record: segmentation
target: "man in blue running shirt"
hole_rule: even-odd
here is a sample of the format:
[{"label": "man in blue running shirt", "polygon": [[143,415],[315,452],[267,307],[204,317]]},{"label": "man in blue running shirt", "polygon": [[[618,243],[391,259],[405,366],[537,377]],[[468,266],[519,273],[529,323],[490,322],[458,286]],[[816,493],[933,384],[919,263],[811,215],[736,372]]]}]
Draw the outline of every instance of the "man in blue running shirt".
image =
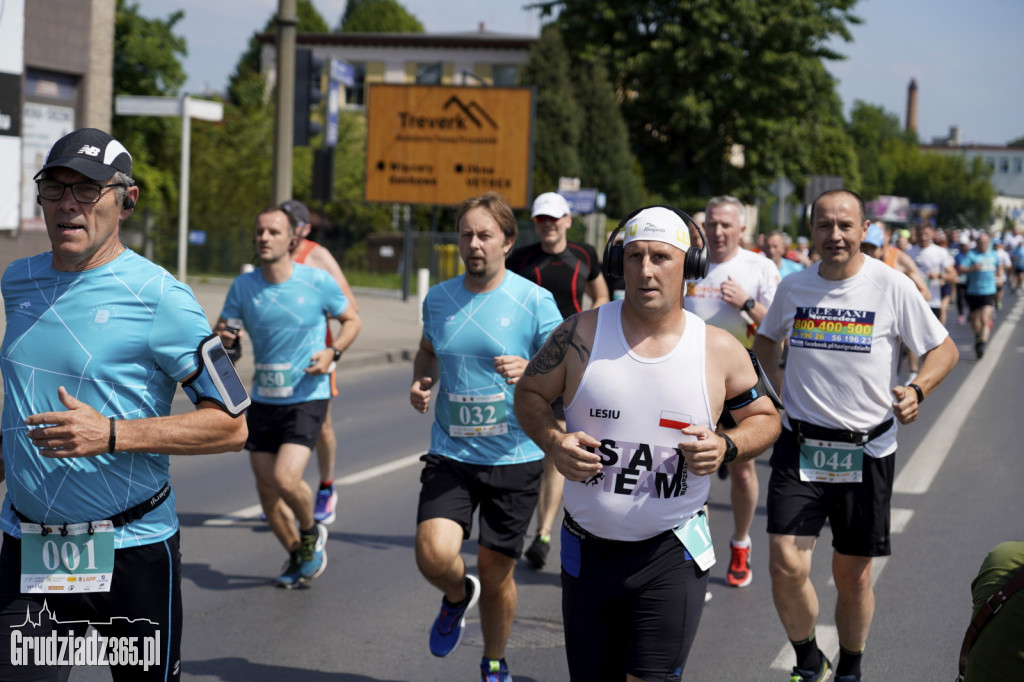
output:
[{"label": "man in blue running shirt", "polygon": [[[503,655],[518,601],[513,572],[539,493],[543,453],[522,431],[513,412],[513,389],[531,357],[562,319],[550,292],[505,269],[505,257],[516,239],[517,225],[513,211],[499,194],[491,193],[462,202],[456,212],[459,251],[467,272],[430,289],[423,304],[423,335],[415,360],[410,402],[419,413],[428,413],[433,386],[439,384],[429,452],[424,458],[415,545],[418,568],[427,580],[443,592],[442,606],[429,635],[430,651],[436,656],[446,656],[457,647],[463,635],[466,611],[479,601],[484,644],[481,672],[484,682],[508,682],[511,678]],[[480,507],[478,561],[479,578],[468,573],[460,552],[463,541],[469,538],[476,507]]]},{"label": "man in blue running shirt", "polygon": [[[194,455],[239,450],[246,439],[246,421],[238,417],[249,400],[190,289],[158,266],[125,248],[120,239],[120,223],[130,217],[139,197],[129,152],[111,135],[96,129],[79,129],[54,143],[35,182],[52,251],[12,262],[1,280],[7,322],[0,361],[5,391],[2,422],[7,491],[0,518],[3,537],[0,568],[0,680],[67,680],[72,667],[38,660],[22,645],[44,636],[83,638],[89,623],[105,638],[135,638],[139,656],[149,649],[148,671],[141,665],[111,665],[114,680],[179,680],[182,618],[179,530],[169,475],[169,455]],[[179,382],[198,409],[170,416],[172,399]]]},{"label": "man in blue running shirt", "polygon": [[1002,266],[996,253],[991,247],[991,238],[988,232],[982,230],[977,239],[977,246],[966,255],[959,265],[959,273],[967,276],[966,297],[969,310],[969,320],[975,336],[976,359],[982,359],[989,337],[997,290],[997,282],[1002,276]]},{"label": "man in blue running shirt", "polygon": [[[261,504],[272,532],[289,554],[276,584],[287,589],[298,587],[321,575],[326,566],[327,528],[314,520],[314,496],[302,476],[321,430],[331,393],[329,377],[340,357],[361,330],[361,320],[333,278],[324,270],[293,262],[289,248],[298,235],[283,208],[275,207],[260,212],[255,225],[255,243],[261,268],[237,277],[229,290],[216,330],[226,341],[235,339],[235,333],[227,328],[226,319],[240,318],[253,344],[254,368],[253,403],[248,413],[249,437],[246,442]],[[324,347],[328,316],[341,321],[342,328],[330,346]]]}]

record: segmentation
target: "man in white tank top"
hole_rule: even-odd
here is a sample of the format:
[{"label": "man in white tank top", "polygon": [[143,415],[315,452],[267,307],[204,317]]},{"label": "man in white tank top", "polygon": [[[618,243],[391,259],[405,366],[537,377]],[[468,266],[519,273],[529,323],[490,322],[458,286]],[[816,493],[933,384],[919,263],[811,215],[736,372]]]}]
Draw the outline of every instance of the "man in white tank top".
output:
[{"label": "man in white tank top", "polygon": [[[689,230],[678,213],[661,206],[638,211],[623,227],[625,237],[621,260],[626,298],[571,317],[560,325],[530,362],[516,389],[515,410],[521,426],[565,477],[565,519],[562,530],[563,612],[567,656],[571,680],[618,680],[679,679],[699,622],[713,553],[704,510],[710,477],[724,461],[751,459],[771,444],[780,432],[779,414],[761,391],[758,373],[742,345],[728,332],[708,325],[682,308],[684,265],[690,245]],[[738,426],[716,433],[714,427],[726,402]],[[561,429],[549,406],[559,396],[566,402],[566,427]]]}]

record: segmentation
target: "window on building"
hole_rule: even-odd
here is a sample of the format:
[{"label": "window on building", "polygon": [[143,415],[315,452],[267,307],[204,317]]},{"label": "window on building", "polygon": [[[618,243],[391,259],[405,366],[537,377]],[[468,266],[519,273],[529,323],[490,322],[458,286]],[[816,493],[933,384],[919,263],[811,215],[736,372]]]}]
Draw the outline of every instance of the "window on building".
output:
[{"label": "window on building", "polygon": [[1013,165],[1015,173],[1020,173],[1024,172],[1024,159],[1018,157],[1013,160],[1014,161]]},{"label": "window on building", "polygon": [[1009,173],[1009,159],[1006,157],[1000,157],[999,172],[1002,173]]},{"label": "window on building", "polygon": [[986,157],[985,162],[988,167],[993,170],[995,169],[995,159],[992,157]]},{"label": "window on building", "polygon": [[494,65],[492,69],[492,78],[494,86],[501,87],[509,87],[517,85],[519,67],[515,65]]},{"label": "window on building", "polygon": [[345,106],[360,107],[365,106],[366,75],[367,70],[365,62],[350,62],[353,68],[355,84],[352,88],[346,88],[345,93]]},{"label": "window on building", "polygon": [[436,62],[434,63],[417,63],[416,80],[416,84],[440,84],[442,81],[443,62]]}]

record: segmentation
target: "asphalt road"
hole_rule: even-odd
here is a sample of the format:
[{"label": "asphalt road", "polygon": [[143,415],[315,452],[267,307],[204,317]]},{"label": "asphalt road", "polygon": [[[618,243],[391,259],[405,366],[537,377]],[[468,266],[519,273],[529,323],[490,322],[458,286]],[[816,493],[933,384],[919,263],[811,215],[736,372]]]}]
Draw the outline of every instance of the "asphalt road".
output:
[{"label": "asphalt road", "polygon": [[[416,456],[427,446],[430,418],[414,412],[406,400],[412,365],[401,362],[346,373],[333,412],[339,443],[339,517],[330,530],[328,571],[307,590],[285,591],[271,586],[285,555],[269,532],[251,515],[257,498],[245,453],[175,459],[172,470],[181,520],[186,627],[183,644],[183,680],[255,682],[275,680],[363,682],[476,680],[481,644],[477,614],[470,612],[468,633],[461,647],[446,659],[434,659],[427,651],[427,633],[440,597],[417,572],[412,551],[419,468]],[[894,510],[894,556],[875,565],[877,610],[864,661],[865,680],[942,680],[955,678],[957,653],[970,613],[970,583],[987,551],[1000,541],[1023,538],[1019,499],[1024,466],[1017,427],[1024,401],[1024,325],[1020,325],[1021,305],[1010,297],[984,362],[974,361],[969,329],[951,324],[951,332],[962,353],[960,364],[923,406],[921,420],[900,430]],[[769,471],[766,455],[757,464],[763,494],[753,532],[753,584],[742,590],[724,586],[730,529],[727,483],[714,480],[710,502],[712,531],[719,562],[712,570],[712,601],[707,605],[686,671],[686,680],[786,680],[792,658],[771,600],[762,502]],[[561,630],[557,559],[539,573],[522,564],[517,571],[520,602],[507,657],[516,682],[567,680]],[[826,529],[816,550],[813,577],[822,604],[818,639],[834,655],[834,588],[830,584],[830,535]],[[107,670],[81,667],[70,676],[74,682],[111,679]],[[475,544],[467,541],[464,554],[471,569],[475,564]]]}]

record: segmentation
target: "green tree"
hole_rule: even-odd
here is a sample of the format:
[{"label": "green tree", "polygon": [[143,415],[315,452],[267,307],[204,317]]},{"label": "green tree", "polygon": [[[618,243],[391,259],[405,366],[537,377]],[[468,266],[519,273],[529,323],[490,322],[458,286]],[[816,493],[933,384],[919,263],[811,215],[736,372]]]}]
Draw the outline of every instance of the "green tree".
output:
[{"label": "green tree", "polygon": [[573,78],[575,98],[581,110],[583,120],[578,148],[583,186],[598,188],[607,194],[607,212],[612,215],[625,215],[643,204],[645,192],[639,164],[629,148],[628,132],[604,63],[581,61],[574,65]]},{"label": "green tree", "polygon": [[340,20],[338,31],[343,33],[370,32],[425,33],[425,29],[420,21],[395,0],[348,0],[345,11]]},{"label": "green tree", "polygon": [[[850,12],[857,0],[780,0],[770,3],[753,0],[549,0],[533,5],[546,13],[555,13],[570,52],[576,58],[594,56],[604,61],[621,98],[634,149],[643,166],[647,187],[668,197],[746,190],[749,195],[773,181],[795,141],[811,142],[824,137],[834,143],[842,141],[842,119],[832,112],[826,120],[817,110],[824,96],[834,92],[834,84],[821,62],[842,57],[828,46],[834,38],[851,39],[847,24],[859,22]],[[731,165],[728,152],[733,144],[742,144],[747,154],[742,170]],[[796,160],[793,175],[817,173],[810,156]],[[780,147],[777,134],[784,124],[790,141]],[[815,125],[832,128],[828,135],[812,129]]]},{"label": "green tree", "polygon": [[[252,227],[255,214],[271,202],[272,154],[274,143],[274,100],[260,71],[259,44],[254,35],[246,52],[242,54],[230,83],[223,122],[215,126],[196,125],[193,129],[193,148],[203,152],[192,156],[190,208],[189,224],[193,228],[207,231],[207,246],[194,249],[189,261],[196,270],[221,273],[237,273],[240,264],[253,258]],[[329,27],[310,0],[298,0],[296,10],[299,33],[326,33]],[[304,186],[308,195],[311,154],[308,148],[294,150],[293,164],[298,188],[303,169],[307,173]],[[263,33],[276,33],[276,13],[272,13],[265,25]]]},{"label": "green tree", "polygon": [[[251,100],[242,93],[244,89],[253,87],[252,79],[259,79],[262,86],[260,54],[262,45],[256,36],[260,34],[254,34],[249,40],[247,49],[241,56],[234,72],[229,80],[228,99],[236,104]],[[297,0],[296,11],[298,22],[296,28],[299,33],[329,33],[328,24],[319,13],[311,0]],[[272,12],[261,33],[276,35],[277,27],[277,12]]]},{"label": "green tree", "polygon": [[520,75],[521,84],[535,86],[534,169],[533,189],[535,194],[556,190],[559,176],[580,177],[581,167],[578,151],[583,123],[583,116],[573,94],[569,55],[565,48],[560,32],[554,23],[543,27],[538,41],[531,47],[530,56]]},{"label": "green tree", "polygon": [[[119,0],[116,5],[114,41],[113,82],[113,95],[176,96],[186,77],[180,59],[187,54],[185,39],[174,33],[175,26],[185,15],[180,11],[172,13],[165,19],[149,19],[140,15],[138,3]],[[175,118],[151,116],[115,116],[112,122],[112,134],[123,143],[133,156],[133,175],[140,187],[140,214],[145,212],[155,218],[152,235],[156,240],[155,256],[159,262],[167,263],[173,226],[171,220],[178,197],[178,170],[180,166],[180,121]]]},{"label": "green tree", "polygon": [[945,225],[979,227],[987,225],[995,196],[995,190],[991,182],[992,169],[979,157],[969,160],[960,155],[936,152],[922,152],[918,146],[900,147],[891,154],[895,171],[891,194],[909,197],[913,203],[934,203],[939,205],[939,221]]},{"label": "green tree", "polygon": [[862,193],[865,198],[871,199],[879,195],[891,194],[897,170],[894,163],[895,158],[910,148],[916,147],[916,136],[911,132],[905,132],[900,125],[898,116],[886,111],[881,107],[856,100],[853,105],[847,130],[853,141],[862,180]]}]

